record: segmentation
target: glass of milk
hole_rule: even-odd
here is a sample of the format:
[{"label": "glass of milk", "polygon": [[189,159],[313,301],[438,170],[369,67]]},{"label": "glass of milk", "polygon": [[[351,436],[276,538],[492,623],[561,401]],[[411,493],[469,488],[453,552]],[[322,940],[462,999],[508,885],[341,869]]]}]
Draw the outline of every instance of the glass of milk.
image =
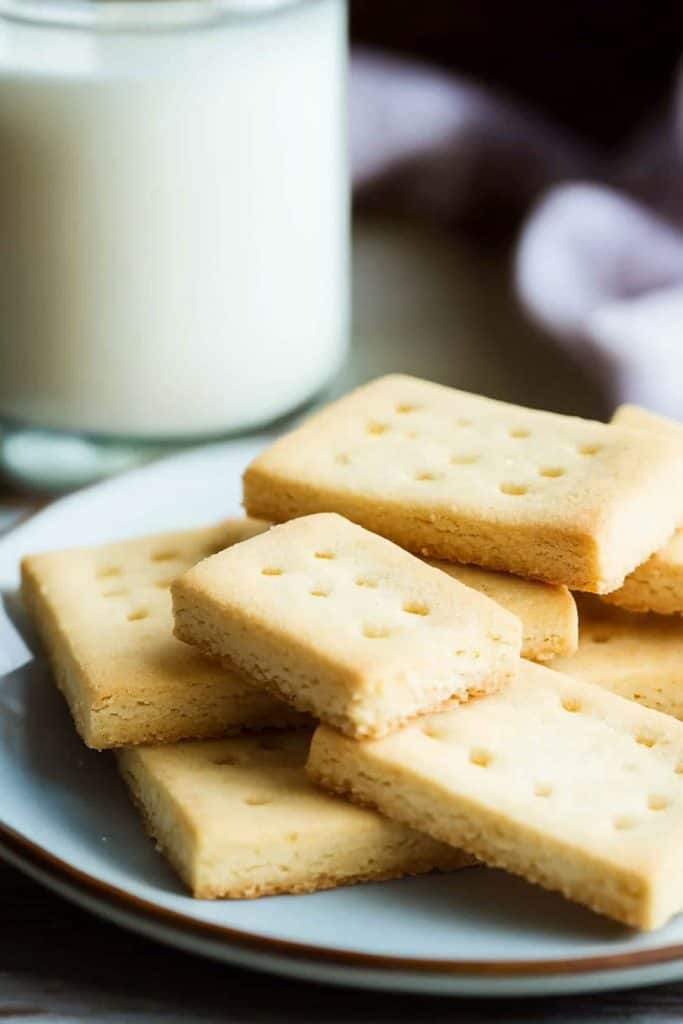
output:
[{"label": "glass of milk", "polygon": [[5,468],[34,483],[59,486],[99,475],[164,442],[181,443],[250,430],[298,408],[326,384],[344,358],[348,337],[349,205],[345,98],[347,49],[345,0],[0,0],[0,418]]}]

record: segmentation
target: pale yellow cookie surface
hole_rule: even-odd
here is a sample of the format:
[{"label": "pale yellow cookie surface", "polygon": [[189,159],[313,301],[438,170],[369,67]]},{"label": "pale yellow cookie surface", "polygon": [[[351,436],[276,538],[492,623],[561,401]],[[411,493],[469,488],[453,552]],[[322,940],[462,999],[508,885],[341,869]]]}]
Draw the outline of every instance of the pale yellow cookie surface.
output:
[{"label": "pale yellow cookie surface", "polygon": [[244,475],[244,504],[249,513],[277,522],[314,512],[335,511],[423,556],[510,572],[600,594],[615,589],[632,570],[666,542],[683,516],[683,448],[673,441],[598,423],[509,405],[406,376],[388,376],[367,385],[326,408],[253,461]]},{"label": "pale yellow cookie surface", "polygon": [[[679,528],[669,542],[631,573],[620,588],[605,596],[606,600],[615,605],[637,612],[657,612],[664,615],[683,614],[683,529]],[[618,425],[662,436],[683,440],[683,425],[634,405],[623,405],[616,410],[612,422]]]},{"label": "pale yellow cookie surface", "polygon": [[377,807],[387,816],[471,852],[486,863],[509,870],[627,924],[646,929],[660,925],[683,907],[683,877],[680,870],[680,852],[683,841],[683,724],[597,687],[525,661],[520,677],[500,693],[424,719],[391,736],[375,741],[353,742],[325,725],[316,730],[308,763],[311,776],[326,787]]},{"label": "pale yellow cookie surface", "polygon": [[319,791],[306,776],[305,764],[310,738],[308,732],[286,732],[213,741],[194,741],[165,746],[131,748],[118,753],[119,767],[153,839],[196,898],[246,898],[282,893],[308,892],[359,881],[374,881],[437,869],[450,870],[472,862],[466,855],[391,821],[370,810],[359,808]]},{"label": "pale yellow cookie surface", "polygon": [[416,715],[470,695],[495,691],[517,673],[521,643],[521,621],[480,593],[465,586],[388,541],[334,514],[320,514],[294,520],[207,559],[176,580],[172,587],[176,635],[205,653],[241,670],[272,693],[354,735],[381,735]]},{"label": "pale yellow cookie surface", "polygon": [[571,654],[576,650],[578,641],[578,620],[576,604],[572,595],[566,587],[528,580],[510,574],[493,572],[473,566],[464,566],[432,560],[431,564],[441,569],[467,586],[478,590],[521,619],[523,629],[522,656],[536,662],[546,662],[558,656]]},{"label": "pale yellow cookie surface", "polygon": [[552,663],[552,668],[602,686],[621,696],[683,720],[683,623],[679,617],[633,613],[607,605],[601,600],[582,597],[579,602],[579,649],[573,656],[557,658]]},{"label": "pale yellow cookie surface", "polygon": [[265,530],[265,524],[237,519],[213,527],[161,534],[94,547],[39,554],[25,558],[22,567],[22,595],[26,607],[42,639],[59,686],[65,696],[81,736],[90,747],[103,748],[147,742],[170,742],[181,738],[222,735],[237,728],[293,724],[293,712],[174,638],[169,587],[172,578],[208,554]]}]

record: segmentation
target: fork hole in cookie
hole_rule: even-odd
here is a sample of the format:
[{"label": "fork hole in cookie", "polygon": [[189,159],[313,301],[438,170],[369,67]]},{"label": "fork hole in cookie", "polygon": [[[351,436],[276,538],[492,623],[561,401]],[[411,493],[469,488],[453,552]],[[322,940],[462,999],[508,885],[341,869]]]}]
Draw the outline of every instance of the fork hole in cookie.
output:
[{"label": "fork hole in cookie", "polygon": [[283,575],[283,569],[276,567],[268,566],[261,569],[261,574],[265,576],[278,576]]},{"label": "fork hole in cookie", "polygon": [[290,832],[287,837],[288,841],[292,843],[296,843],[299,839],[299,833],[295,832]]},{"label": "fork hole in cookie", "polygon": [[369,421],[367,425],[367,433],[374,435],[381,435],[385,433],[389,430],[389,425],[386,423],[378,421]]},{"label": "fork hole in cookie", "polygon": [[510,482],[503,482],[499,488],[500,492],[506,495],[513,496],[520,496],[525,495],[528,491],[528,487],[527,485]]},{"label": "fork hole in cookie", "polygon": [[381,626],[370,624],[365,624],[363,627],[362,633],[365,638],[372,639],[380,639],[389,637],[391,632],[389,628],[385,626]]},{"label": "fork hole in cookie", "polygon": [[669,806],[669,802],[667,798],[659,794],[651,794],[648,798],[647,805],[649,810],[654,811],[660,811],[665,809]]},{"label": "fork hole in cookie", "polygon": [[633,828],[637,825],[636,819],[628,815],[620,815],[614,818],[613,823],[615,830],[621,831],[624,830],[628,830]]},{"label": "fork hole in cookie", "polygon": [[260,796],[252,796],[244,799],[244,803],[249,806],[264,806],[272,803],[271,799],[266,797]]},{"label": "fork hole in cookie", "polygon": [[330,591],[322,588],[315,588],[309,591],[310,596],[325,598],[329,596]]},{"label": "fork hole in cookie", "polygon": [[555,466],[547,466],[539,468],[539,475],[545,478],[558,478],[563,476],[566,471],[563,467]]},{"label": "fork hole in cookie", "polygon": [[430,608],[426,603],[418,601],[405,601],[402,607],[404,612],[406,613],[423,617],[427,616],[430,612]]},{"label": "fork hole in cookie", "polygon": [[514,439],[527,439],[530,435],[530,430],[526,428],[520,427],[514,427],[509,430],[509,436]]},{"label": "fork hole in cookie", "polygon": [[378,580],[372,577],[359,576],[354,581],[356,586],[374,589],[378,587]]},{"label": "fork hole in cookie", "polygon": [[456,426],[464,428],[472,426],[472,420],[465,417],[460,417],[456,419]]},{"label": "fork hole in cookie", "polygon": [[483,767],[488,767],[493,759],[493,755],[488,751],[482,748],[474,748],[470,751],[469,758],[470,763],[476,766]]},{"label": "fork hole in cookie", "polygon": [[337,557],[334,552],[327,550],[322,550],[320,551],[316,551],[314,557],[318,559],[325,560],[333,560]]},{"label": "fork hole in cookie", "polygon": [[577,446],[577,450],[580,455],[586,456],[590,456],[598,454],[602,447],[600,444],[590,443],[585,443]]},{"label": "fork hole in cookie", "polygon": [[140,608],[132,611],[128,614],[127,618],[130,622],[143,620],[148,617],[150,611],[146,608]]},{"label": "fork hole in cookie", "polygon": [[430,739],[439,741],[445,738],[445,734],[443,728],[435,724],[427,723],[422,729],[423,734]]},{"label": "fork hole in cookie", "polygon": [[534,787],[534,795],[541,798],[547,798],[551,796],[553,792],[553,787],[548,783],[542,782],[538,782]]},{"label": "fork hole in cookie", "polygon": [[151,562],[161,562],[174,560],[179,557],[179,553],[177,550],[166,549],[153,553],[151,556]]},{"label": "fork hole in cookie", "polygon": [[578,713],[581,709],[581,703],[579,699],[571,696],[562,697],[561,705],[564,710],[570,713]]},{"label": "fork hole in cookie", "polygon": [[411,402],[407,401],[403,401],[396,404],[395,409],[396,413],[401,414],[405,414],[417,411],[418,407],[417,405]]},{"label": "fork hole in cookie", "polygon": [[342,452],[335,455],[335,460],[338,464],[343,465],[349,465],[351,462],[351,458],[348,452]]},{"label": "fork hole in cookie", "polygon": [[445,474],[443,473],[431,470],[423,470],[416,472],[415,477],[416,481],[423,482],[435,482],[443,479]]},{"label": "fork hole in cookie", "polygon": [[644,746],[648,748],[653,748],[656,743],[656,738],[650,734],[644,733],[639,733],[635,735],[635,740],[637,744]]},{"label": "fork hole in cookie", "polygon": [[451,456],[450,463],[453,465],[472,465],[477,463],[480,457],[475,454],[459,454],[457,453]]},{"label": "fork hole in cookie", "polygon": [[97,578],[101,579],[119,576],[123,573],[121,567],[112,565],[101,567],[97,572]]}]

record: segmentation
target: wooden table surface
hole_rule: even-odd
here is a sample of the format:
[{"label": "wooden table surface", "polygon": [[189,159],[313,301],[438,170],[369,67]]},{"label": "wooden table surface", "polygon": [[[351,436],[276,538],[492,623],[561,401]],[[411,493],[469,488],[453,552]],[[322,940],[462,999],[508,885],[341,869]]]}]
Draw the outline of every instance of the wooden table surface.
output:
[{"label": "wooden table surface", "polygon": [[[103,922],[59,898],[0,862],[0,1020],[65,1022],[82,1021],[148,1023],[159,1021],[216,1022],[316,1022],[376,1024],[392,1021],[476,1024],[480,1022],[614,1022],[636,1024],[683,1021],[683,984],[595,996],[516,1001],[455,1000],[360,992],[300,983],[235,969],[163,947]],[[396,368],[508,398],[585,414],[601,414],[600,397],[576,366],[560,359],[519,317],[505,290],[505,265],[468,245],[423,231],[367,223],[360,228],[356,252],[356,348],[345,383]],[[39,498],[13,493],[10,485],[0,485],[0,533],[43,503]],[[419,349],[411,343],[419,335]]]}]

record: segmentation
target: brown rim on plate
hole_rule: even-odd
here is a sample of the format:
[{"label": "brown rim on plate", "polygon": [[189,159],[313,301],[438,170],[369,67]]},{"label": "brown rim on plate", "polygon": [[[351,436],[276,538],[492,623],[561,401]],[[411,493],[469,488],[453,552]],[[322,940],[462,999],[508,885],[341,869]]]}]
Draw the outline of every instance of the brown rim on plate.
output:
[{"label": "brown rim on plate", "polygon": [[665,963],[683,958],[683,944],[670,945],[656,949],[582,957],[542,960],[498,960],[422,959],[410,957],[363,953],[265,937],[251,932],[201,921],[182,913],[164,908],[100,880],[74,867],[0,822],[0,842],[12,853],[28,864],[71,888],[79,889],[99,902],[105,901],[118,910],[134,914],[139,918],[213,942],[226,941],[245,950],[291,959],[372,970],[403,970],[425,974],[495,976],[561,975],[634,968]]}]

